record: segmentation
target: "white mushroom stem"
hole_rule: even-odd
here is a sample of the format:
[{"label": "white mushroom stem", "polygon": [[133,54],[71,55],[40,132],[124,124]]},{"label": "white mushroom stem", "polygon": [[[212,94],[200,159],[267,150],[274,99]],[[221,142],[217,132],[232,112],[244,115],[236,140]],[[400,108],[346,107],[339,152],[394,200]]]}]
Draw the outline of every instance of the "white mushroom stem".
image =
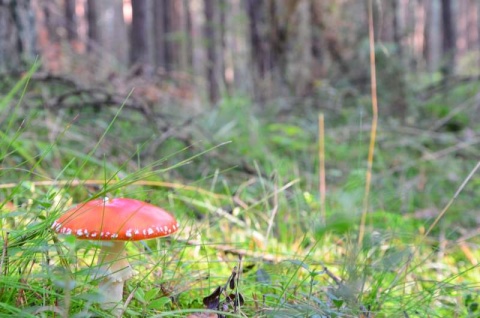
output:
[{"label": "white mushroom stem", "polygon": [[99,285],[99,292],[102,294],[103,298],[101,305],[102,309],[109,310],[113,309],[114,314],[121,312],[122,304],[124,282],[132,277],[135,274],[126,258],[125,243],[120,241],[110,241],[102,244],[102,247],[98,259],[98,263],[100,272],[97,278],[101,278]]}]

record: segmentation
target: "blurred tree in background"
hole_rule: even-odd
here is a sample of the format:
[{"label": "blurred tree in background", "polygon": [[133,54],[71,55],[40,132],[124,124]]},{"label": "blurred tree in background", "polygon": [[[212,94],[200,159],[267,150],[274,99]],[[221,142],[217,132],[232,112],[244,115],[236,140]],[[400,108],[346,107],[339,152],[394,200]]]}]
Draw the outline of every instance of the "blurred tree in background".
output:
[{"label": "blurred tree in background", "polygon": [[[262,101],[283,96],[301,98],[315,97],[323,91],[333,87],[340,92],[341,105],[348,106],[351,95],[368,89],[369,81],[366,1],[276,0],[107,0],[102,1],[82,0],[5,0],[0,3],[0,71],[4,74],[25,70],[38,55],[44,70],[56,74],[74,74],[91,78],[111,80],[117,76],[135,76],[156,77],[162,84],[171,81],[189,83],[177,92],[183,98],[208,99],[215,104],[222,95],[235,93],[246,94]],[[409,74],[430,74],[444,79],[477,76],[480,58],[478,54],[480,22],[480,4],[473,0],[387,0],[374,2],[377,60],[379,68],[380,98],[390,114],[404,121],[409,109],[407,96]],[[325,104],[320,107],[337,107]]]},{"label": "blurred tree in background", "polygon": [[10,0],[0,1],[0,72],[15,72],[23,68],[28,64],[32,62],[36,54],[36,28],[34,11],[30,0],[22,0],[18,1]]}]

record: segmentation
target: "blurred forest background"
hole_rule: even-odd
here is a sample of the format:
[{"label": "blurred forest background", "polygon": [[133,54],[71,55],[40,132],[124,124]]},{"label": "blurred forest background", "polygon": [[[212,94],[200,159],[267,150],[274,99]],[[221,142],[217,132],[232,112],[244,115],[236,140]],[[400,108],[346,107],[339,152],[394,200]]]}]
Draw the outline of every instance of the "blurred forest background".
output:
[{"label": "blurred forest background", "polygon": [[[93,141],[104,133],[105,123],[111,119],[111,111],[124,104],[123,117],[129,118],[129,139],[119,148],[117,142],[110,143],[108,153],[123,152],[127,158],[142,144],[141,157],[148,161],[193,145],[192,151],[200,151],[228,140],[236,141],[233,153],[210,155],[222,162],[221,167],[256,174],[253,162],[260,162],[267,175],[278,169],[277,159],[290,158],[299,171],[309,171],[308,184],[315,187],[317,170],[316,157],[317,117],[320,112],[326,113],[326,127],[332,137],[327,137],[327,155],[347,161],[353,159],[330,148],[339,143],[351,148],[350,154],[359,159],[365,151],[371,111],[368,18],[368,1],[346,0],[327,1],[315,0],[64,0],[9,0],[0,2],[0,59],[1,89],[5,94],[37,60],[41,66],[31,78],[32,89],[27,91],[21,108],[26,119],[33,108],[42,130],[46,121],[50,143],[61,133],[60,121],[77,122],[94,139],[84,143],[94,145]],[[466,151],[469,156],[480,139],[475,131],[480,120],[478,87],[480,72],[480,2],[473,0],[387,0],[372,2],[381,129],[380,148],[402,152],[404,158],[378,167],[379,171],[400,165],[403,172],[412,164],[411,150],[419,160],[434,160]],[[336,180],[335,169],[346,170],[341,160],[330,161],[330,179]],[[201,175],[208,175],[214,168],[204,164]],[[191,172],[190,178],[197,179],[199,174]],[[428,206],[433,203],[426,200],[420,204]],[[279,156],[273,159],[264,154]]]},{"label": "blurred forest background", "polygon": [[[368,19],[370,2],[353,0],[104,0],[7,0],[0,3],[0,89],[5,95],[31,67],[35,60],[41,66],[34,73],[16,116],[30,119],[31,128],[47,132],[48,145],[61,136],[63,121],[80,128],[67,147],[78,148],[78,136],[84,136],[81,146],[92,150],[120,105],[125,104],[120,117],[127,120],[113,132],[124,138],[121,145],[113,140],[103,145],[103,153],[122,154],[125,159],[137,152],[146,163],[189,146],[193,154],[230,140],[235,144],[225,153],[210,152],[211,166],[205,161],[181,174],[191,180],[211,174],[218,168],[249,175],[280,173],[289,180],[292,171],[306,182],[307,189],[318,188],[318,113],[325,113],[326,130],[327,178],[330,185],[343,185],[355,172],[348,162],[355,161],[357,170],[364,167],[370,126],[371,103]],[[438,188],[427,189],[423,180],[428,174],[448,186],[443,167],[448,164],[455,179],[467,172],[459,159],[471,159],[480,153],[473,147],[478,144],[480,56],[480,3],[474,0],[385,0],[372,2],[380,120],[378,145],[387,157],[378,157],[377,172],[390,174],[393,188],[403,189],[413,197],[417,195],[411,185],[418,182],[417,189],[433,192],[414,201],[395,201],[402,211],[441,206],[445,193]],[[40,132],[29,138],[37,147],[45,134]],[[60,159],[49,166],[61,171],[66,159]],[[15,104],[10,103],[1,122],[5,123]],[[384,187],[385,178],[372,186]],[[427,160],[433,167],[424,166]]]},{"label": "blurred forest background", "polygon": [[[0,179],[0,209],[19,214],[1,214],[3,246],[31,244],[29,254],[22,249],[7,252],[10,258],[18,257],[21,270],[4,268],[0,286],[11,279],[9,292],[0,292],[0,304],[8,303],[11,316],[18,316],[28,303],[57,305],[57,298],[43,292],[45,281],[51,277],[48,266],[38,265],[40,276],[29,300],[17,291],[18,282],[32,282],[24,268],[33,268],[39,252],[48,264],[52,250],[50,224],[67,206],[93,196],[113,195],[139,198],[169,208],[181,222],[181,233],[168,243],[178,256],[164,254],[165,263],[152,260],[152,264],[162,267],[165,281],[178,279],[181,284],[170,284],[187,296],[179,301],[181,308],[203,308],[202,297],[211,293],[212,284],[189,290],[202,272],[213,281],[242,254],[246,262],[264,260],[263,265],[285,258],[302,260],[264,271],[262,265],[247,278],[247,310],[293,308],[305,301],[318,316],[327,317],[326,311],[350,307],[352,313],[358,313],[360,303],[347,296],[330,297],[330,285],[341,290],[344,282],[354,287],[352,294],[369,308],[356,317],[371,317],[367,311],[387,313],[383,317],[427,317],[478,317],[480,298],[478,281],[480,214],[479,178],[475,174],[480,156],[480,9],[479,0],[5,0],[0,0]],[[366,181],[372,116],[369,27],[369,12],[373,18],[379,115],[375,152],[371,185]],[[166,291],[167,300],[147,310],[145,299],[137,298],[129,308],[142,318],[179,305]],[[354,245],[357,229],[367,233],[359,254]],[[327,265],[343,279],[321,274]],[[85,301],[77,296],[73,307],[84,308]],[[367,227],[359,220],[368,213]],[[345,305],[334,305],[344,297]],[[288,313],[284,317],[304,316]],[[83,288],[92,288],[83,280]],[[40,253],[35,245],[45,247]],[[324,132],[320,119],[324,115]]]},{"label": "blurred forest background", "polygon": [[[317,107],[337,109],[350,104],[369,87],[367,7],[365,1],[277,0],[100,0],[21,0],[3,2],[0,6],[0,71],[4,74],[27,69],[37,57],[42,63],[42,68],[50,74],[74,74],[78,81],[113,82],[119,78],[141,77],[150,80],[136,87],[147,103],[161,103],[166,87],[171,90],[168,95],[190,105],[190,109],[198,109],[199,102],[207,98],[215,104],[221,96],[238,93],[253,96],[259,101],[285,97],[308,100]],[[419,94],[417,83],[412,87],[412,77],[426,75],[435,80],[474,81],[478,75],[479,55],[480,5],[476,0],[386,0],[373,2],[380,99],[383,114],[391,115],[403,121],[413,106],[408,94],[412,90]]]}]

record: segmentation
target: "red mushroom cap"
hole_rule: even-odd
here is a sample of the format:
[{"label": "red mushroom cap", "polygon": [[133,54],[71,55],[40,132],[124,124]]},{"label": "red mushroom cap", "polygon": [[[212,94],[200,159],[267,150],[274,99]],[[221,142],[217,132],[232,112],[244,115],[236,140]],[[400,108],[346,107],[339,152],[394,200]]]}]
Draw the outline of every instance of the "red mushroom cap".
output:
[{"label": "red mushroom cap", "polygon": [[78,239],[129,241],[135,241],[167,236],[177,231],[179,226],[176,220],[171,214],[164,210],[148,203],[137,200],[125,198],[117,198],[113,199],[96,199],[83,204],[80,204],[69,210],[57,220],[53,223],[52,228],[58,233],[75,235]]}]

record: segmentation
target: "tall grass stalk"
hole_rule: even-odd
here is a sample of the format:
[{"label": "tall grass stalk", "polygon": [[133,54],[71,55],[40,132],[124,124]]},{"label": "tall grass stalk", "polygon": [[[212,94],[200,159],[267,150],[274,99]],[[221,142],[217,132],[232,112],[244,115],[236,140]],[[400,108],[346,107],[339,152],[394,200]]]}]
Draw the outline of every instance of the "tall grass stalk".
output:
[{"label": "tall grass stalk", "polygon": [[325,160],[325,138],[324,117],[324,113],[319,114],[318,121],[318,133],[319,155],[319,184],[320,206],[320,215],[321,223],[326,226],[326,183]]},{"label": "tall grass stalk", "polygon": [[365,233],[366,221],[369,208],[369,198],[371,183],[374,154],[378,120],[377,84],[376,77],[375,50],[373,18],[373,0],[368,0],[368,18],[370,61],[371,85],[372,116],[370,135],[370,139],[367,166],[365,185],[365,192],[363,200],[363,205],[358,237],[358,248],[360,249],[363,243]]}]

